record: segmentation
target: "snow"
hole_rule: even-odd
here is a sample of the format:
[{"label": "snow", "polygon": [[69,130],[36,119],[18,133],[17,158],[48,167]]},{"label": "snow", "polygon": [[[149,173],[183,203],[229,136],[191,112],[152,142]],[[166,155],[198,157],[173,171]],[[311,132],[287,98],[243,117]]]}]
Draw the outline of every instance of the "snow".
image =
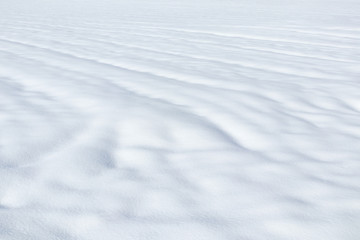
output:
[{"label": "snow", "polygon": [[189,1],[71,0],[2,0],[0,4],[0,240],[116,240],[154,239],[219,240],[358,240],[360,235],[360,2],[356,0],[297,0]]}]

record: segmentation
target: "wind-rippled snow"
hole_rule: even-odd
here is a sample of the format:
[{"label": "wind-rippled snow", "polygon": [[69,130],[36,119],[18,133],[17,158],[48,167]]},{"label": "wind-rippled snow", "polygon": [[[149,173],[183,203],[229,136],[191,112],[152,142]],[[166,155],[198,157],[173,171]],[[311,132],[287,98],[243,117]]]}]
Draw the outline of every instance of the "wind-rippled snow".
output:
[{"label": "wind-rippled snow", "polygon": [[6,0],[0,2],[0,240],[7,240],[119,240],[152,239],[213,240],[282,240],[359,240],[360,234],[360,3],[354,0],[250,1],[132,1],[128,0],[84,1]]}]

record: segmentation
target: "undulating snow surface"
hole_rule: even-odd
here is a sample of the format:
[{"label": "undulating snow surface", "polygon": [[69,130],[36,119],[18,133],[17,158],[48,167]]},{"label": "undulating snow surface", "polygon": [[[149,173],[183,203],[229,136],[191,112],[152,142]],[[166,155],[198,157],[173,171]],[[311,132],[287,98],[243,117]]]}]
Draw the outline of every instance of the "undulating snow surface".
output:
[{"label": "undulating snow surface", "polygon": [[0,240],[133,240],[137,239],[180,240],[360,240],[360,2],[356,0],[280,0],[196,1],[74,0],[1,0],[0,5]]}]

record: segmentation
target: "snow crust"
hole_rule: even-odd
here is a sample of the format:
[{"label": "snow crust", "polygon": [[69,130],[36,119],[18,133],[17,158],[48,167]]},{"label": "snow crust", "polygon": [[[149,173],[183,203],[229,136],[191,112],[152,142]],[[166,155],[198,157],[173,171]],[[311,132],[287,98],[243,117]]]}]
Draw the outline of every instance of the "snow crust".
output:
[{"label": "snow crust", "polygon": [[1,0],[0,5],[0,240],[129,240],[142,239],[181,240],[359,240],[360,234],[360,3],[354,0],[199,1],[137,1],[123,0],[89,1]]}]

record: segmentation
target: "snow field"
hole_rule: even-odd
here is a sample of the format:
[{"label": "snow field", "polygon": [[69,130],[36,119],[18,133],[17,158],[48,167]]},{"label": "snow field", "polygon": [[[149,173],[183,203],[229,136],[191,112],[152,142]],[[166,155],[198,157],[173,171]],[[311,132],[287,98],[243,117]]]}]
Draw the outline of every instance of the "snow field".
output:
[{"label": "snow field", "polygon": [[176,3],[169,1],[139,2],[121,1],[35,1],[31,3],[17,0],[0,2],[0,239],[74,240],[127,239],[247,240],[276,239],[358,240],[360,235],[360,37],[359,4],[355,1],[279,1],[185,1]]}]

